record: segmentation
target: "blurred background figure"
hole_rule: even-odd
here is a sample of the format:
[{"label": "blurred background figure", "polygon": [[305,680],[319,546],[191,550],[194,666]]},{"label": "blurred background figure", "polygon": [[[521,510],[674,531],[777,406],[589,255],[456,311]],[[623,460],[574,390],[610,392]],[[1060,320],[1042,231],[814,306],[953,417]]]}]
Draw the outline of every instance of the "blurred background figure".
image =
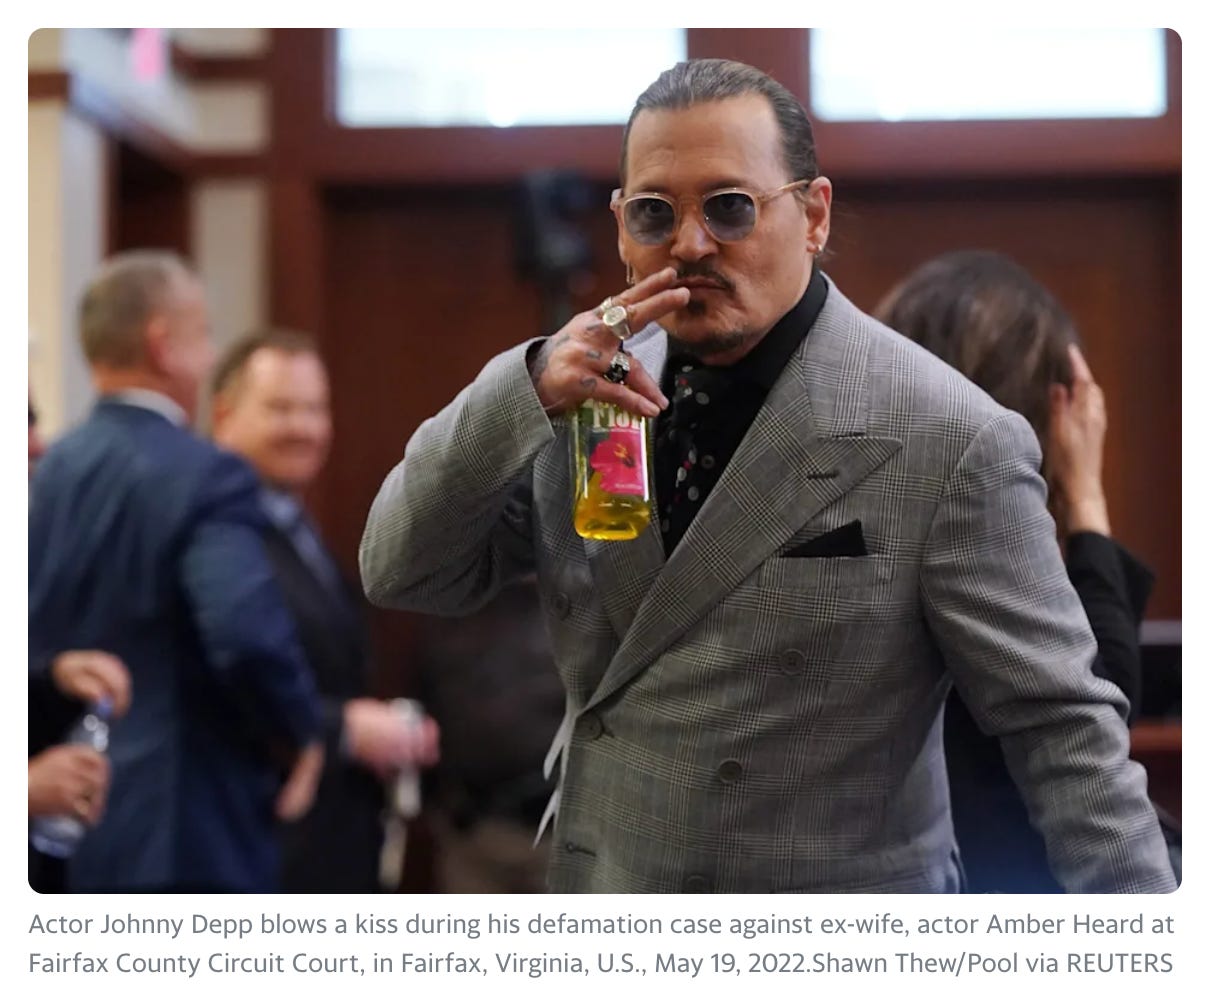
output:
[{"label": "blurred background figure", "polygon": [[37,462],[45,451],[45,445],[38,428],[36,411],[31,397],[28,402],[28,475],[31,480]]},{"label": "blurred background figure", "polygon": [[428,814],[436,842],[437,891],[448,893],[544,893],[550,834],[534,849],[537,830],[553,786],[542,774],[545,755],[562,719],[566,698],[555,667],[540,609],[535,581],[530,578],[505,588],[485,608],[466,618],[420,617],[415,660],[423,699],[441,725],[441,760],[430,779]]},{"label": "blurred background figure", "polygon": [[85,290],[78,313],[81,341],[100,398],[87,420],[49,448],[34,474],[29,527],[29,632],[31,683],[54,681],[54,662],[67,649],[91,646],[119,657],[131,673],[131,709],[108,735],[112,780],[105,814],[81,842],[66,872],[69,891],[273,891],[277,885],[276,817],[295,818],[309,805],[322,763],[317,698],[258,535],[263,523],[255,475],[242,461],[197,438],[187,429],[212,360],[206,302],[199,281],[177,255],[140,250],[115,256],[103,265]]},{"label": "blurred background figure", "polygon": [[384,785],[403,767],[432,764],[436,759],[438,730],[430,718],[415,729],[388,703],[369,696],[370,654],[360,589],[347,583],[303,507],[303,497],[326,463],[332,436],[327,373],[313,340],[302,334],[281,329],[251,333],[234,343],[218,361],[213,380],[212,424],[215,442],[250,461],[260,478],[259,500],[270,524],[264,542],[322,700],[322,727],[327,761],[313,808],[300,820],[282,828],[284,892],[362,893],[376,891],[383,836]]},{"label": "blurred background figure", "polygon": [[[1149,569],[1112,537],[1102,477],[1107,418],[1104,398],[1078,346],[1078,335],[1068,314],[1051,294],[1010,258],[990,251],[958,251],[925,263],[888,294],[875,311],[880,320],[944,359],[1005,406],[1028,418],[1040,442],[1052,513],[1064,544],[1067,569],[1100,647],[1093,672],[1117,685],[1127,698],[1130,724],[1139,714],[1142,680],[1138,629],[1155,579]],[[1061,892],[1050,871],[1042,838],[1032,827],[997,742],[980,732],[956,691],[947,703],[945,736],[955,829],[971,892]],[[1168,843],[1178,830],[1164,817]]]},{"label": "blurred background figure", "polygon": [[[90,826],[96,824],[104,810],[111,768],[106,755],[86,745],[60,743],[78,717],[85,703],[97,706],[103,701],[116,718],[126,713],[130,703],[130,680],[128,671],[117,657],[97,651],[67,651],[54,659],[49,668],[31,669],[28,697],[28,814],[30,822],[47,817],[71,816]],[[65,860],[36,851],[31,842],[29,849],[28,879],[32,888],[41,893],[61,893],[65,887]],[[38,429],[36,412],[31,396],[28,406],[28,472],[30,477],[46,448]]]}]

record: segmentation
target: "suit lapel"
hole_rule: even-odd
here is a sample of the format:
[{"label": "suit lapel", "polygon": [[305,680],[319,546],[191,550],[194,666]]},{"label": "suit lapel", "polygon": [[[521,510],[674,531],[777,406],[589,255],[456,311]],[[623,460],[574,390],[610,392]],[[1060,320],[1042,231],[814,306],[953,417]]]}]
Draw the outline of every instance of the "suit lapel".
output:
[{"label": "suit lapel", "polygon": [[[867,436],[867,342],[854,331],[856,311],[831,284],[826,304],[805,342],[789,362],[710,496],[662,570],[650,574],[652,555],[645,551],[607,551],[609,567],[624,570],[629,559],[643,572],[641,586],[631,580],[624,599],[627,611],[636,595],[645,594],[630,616],[618,651],[588,704],[589,708],[615,692],[661,654],[809,520],[854,487],[900,448],[900,440]],[[604,583],[625,585],[625,575],[596,570],[604,605],[616,596]],[[642,538],[653,538],[661,560],[661,541],[656,529],[648,529]],[[634,543],[599,544],[626,548]],[[620,621],[610,608],[614,626]]]}]

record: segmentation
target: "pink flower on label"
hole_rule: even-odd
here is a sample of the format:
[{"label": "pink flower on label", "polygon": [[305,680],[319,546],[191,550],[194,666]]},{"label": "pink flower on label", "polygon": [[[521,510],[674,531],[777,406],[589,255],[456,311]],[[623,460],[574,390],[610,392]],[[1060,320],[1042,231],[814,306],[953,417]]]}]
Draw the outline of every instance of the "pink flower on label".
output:
[{"label": "pink flower on label", "polygon": [[599,487],[605,491],[613,494],[640,495],[644,493],[642,477],[640,429],[628,427],[611,429],[608,436],[593,448],[590,460],[590,468],[600,475]]}]

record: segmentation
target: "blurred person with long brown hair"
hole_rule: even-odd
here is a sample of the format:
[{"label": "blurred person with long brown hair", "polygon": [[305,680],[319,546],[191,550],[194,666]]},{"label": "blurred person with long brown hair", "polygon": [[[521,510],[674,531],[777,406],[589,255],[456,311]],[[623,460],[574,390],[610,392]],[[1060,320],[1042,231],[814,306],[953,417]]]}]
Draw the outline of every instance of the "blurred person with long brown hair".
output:
[{"label": "blurred person with long brown hair", "polygon": [[[1107,418],[1104,396],[1080,350],[1078,333],[1068,313],[1051,293],[1013,260],[991,251],[954,251],[923,264],[889,293],[874,312],[880,320],[947,361],[1001,404],[1027,417],[1041,445],[1051,511],[1064,546],[1067,569],[1099,646],[1092,672],[1118,686],[1128,698],[1130,722],[1136,718],[1140,706],[1141,660],[1138,628],[1154,581],[1153,573],[1112,536],[1102,477]],[[996,740],[980,732],[957,688],[946,704],[945,740],[954,824],[969,887],[974,892],[1061,892],[1049,866],[1042,837],[1034,828]]]}]

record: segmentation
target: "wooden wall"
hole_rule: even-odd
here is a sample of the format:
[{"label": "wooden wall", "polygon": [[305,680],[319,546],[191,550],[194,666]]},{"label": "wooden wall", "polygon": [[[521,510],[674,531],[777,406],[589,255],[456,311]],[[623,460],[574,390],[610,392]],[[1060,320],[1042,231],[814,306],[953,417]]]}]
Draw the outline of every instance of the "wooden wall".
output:
[{"label": "wooden wall", "polygon": [[191,241],[188,184],[181,172],[144,153],[127,141],[111,138],[109,159],[111,200],[109,214],[109,253],[140,248],[158,248],[176,251],[187,258],[190,254]]}]

